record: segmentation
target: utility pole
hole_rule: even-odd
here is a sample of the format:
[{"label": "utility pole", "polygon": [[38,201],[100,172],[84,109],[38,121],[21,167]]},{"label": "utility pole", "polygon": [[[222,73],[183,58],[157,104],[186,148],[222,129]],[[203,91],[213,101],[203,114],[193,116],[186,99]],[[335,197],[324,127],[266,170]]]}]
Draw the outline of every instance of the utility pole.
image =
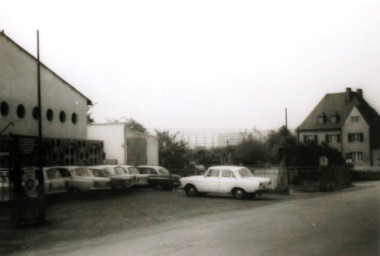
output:
[{"label": "utility pole", "polygon": [[43,165],[43,161],[42,138],[42,120],[41,97],[41,82],[40,69],[39,36],[39,30],[37,30],[37,72],[38,106],[38,169],[36,174],[38,181],[38,197],[39,207],[38,222],[41,224],[46,221],[45,214],[45,197],[44,184]]},{"label": "utility pole", "polygon": [[287,113],[287,108],[285,108],[285,126],[286,130],[285,137],[285,167],[287,167],[287,158],[288,142],[288,128]]}]

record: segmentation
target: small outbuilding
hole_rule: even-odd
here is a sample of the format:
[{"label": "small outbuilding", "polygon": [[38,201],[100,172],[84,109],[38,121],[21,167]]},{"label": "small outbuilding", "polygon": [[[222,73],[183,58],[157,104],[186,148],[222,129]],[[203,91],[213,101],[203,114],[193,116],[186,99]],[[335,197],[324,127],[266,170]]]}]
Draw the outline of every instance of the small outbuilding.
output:
[{"label": "small outbuilding", "polygon": [[154,136],[140,132],[128,129],[126,123],[119,122],[121,123],[101,123],[89,124],[87,134],[89,139],[98,140],[102,140],[104,143],[104,149],[106,156],[106,162],[110,164],[119,164],[142,165],[157,165],[159,161],[158,156],[158,151],[159,147],[158,138]]}]

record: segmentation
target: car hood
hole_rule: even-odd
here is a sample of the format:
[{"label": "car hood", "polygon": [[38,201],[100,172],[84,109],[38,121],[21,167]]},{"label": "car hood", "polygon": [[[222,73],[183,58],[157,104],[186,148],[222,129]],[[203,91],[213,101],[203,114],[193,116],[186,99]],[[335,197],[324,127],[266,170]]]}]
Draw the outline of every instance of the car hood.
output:
[{"label": "car hood", "polygon": [[198,175],[194,176],[190,176],[181,178],[179,179],[185,181],[188,180],[199,180],[204,178],[204,176],[202,175]]}]

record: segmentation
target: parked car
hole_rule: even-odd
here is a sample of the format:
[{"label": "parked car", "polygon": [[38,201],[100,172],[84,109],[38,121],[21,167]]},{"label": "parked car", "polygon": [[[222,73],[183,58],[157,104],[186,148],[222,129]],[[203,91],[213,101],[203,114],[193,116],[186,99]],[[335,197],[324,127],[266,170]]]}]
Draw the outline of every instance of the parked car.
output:
[{"label": "parked car", "polygon": [[133,187],[136,183],[136,175],[128,173],[128,172],[124,167],[117,165],[101,165],[97,166],[88,167],[91,169],[100,169],[104,171],[103,173],[108,176],[110,180],[109,181],[110,187],[113,189],[128,189]]},{"label": "parked car", "polygon": [[56,191],[65,189],[70,192],[74,193],[81,192],[85,192],[93,190],[100,190],[109,189],[109,184],[108,180],[100,177],[95,177],[92,173],[87,167],[71,166],[60,166],[56,167],[50,167],[43,169],[46,174],[45,185],[45,191],[49,191],[53,190]]},{"label": "parked car", "polygon": [[214,193],[232,194],[236,199],[242,199],[249,195],[252,197],[265,191],[270,189],[271,181],[269,178],[258,177],[254,177],[252,173],[248,168],[241,166],[213,166],[208,168],[204,175],[185,177],[180,179],[181,185],[184,189],[188,197],[189,196],[196,196],[201,194]]},{"label": "parked car", "polygon": [[67,168],[59,167],[52,167],[50,168],[45,168],[43,169],[44,177],[44,185],[45,193],[48,194],[52,194],[65,193],[69,191],[69,182],[72,178],[72,176]]},{"label": "parked car", "polygon": [[126,170],[128,174],[137,176],[136,177],[135,189],[136,188],[144,188],[149,187],[149,175],[147,174],[141,174],[138,169],[137,167],[130,165],[119,165],[121,166]]},{"label": "parked car", "polygon": [[161,189],[171,191],[173,188],[177,188],[180,184],[179,180],[180,176],[178,175],[172,174],[165,168],[160,166],[148,165],[141,165],[137,167],[137,168],[141,174],[147,175],[148,177],[149,186],[155,189]]}]

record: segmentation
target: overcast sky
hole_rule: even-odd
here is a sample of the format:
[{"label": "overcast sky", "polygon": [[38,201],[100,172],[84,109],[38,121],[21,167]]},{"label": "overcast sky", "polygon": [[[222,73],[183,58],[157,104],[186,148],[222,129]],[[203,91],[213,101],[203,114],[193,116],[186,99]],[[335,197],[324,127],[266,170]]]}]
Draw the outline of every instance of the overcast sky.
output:
[{"label": "overcast sky", "polygon": [[0,28],[10,37],[32,54],[36,55],[36,30],[40,29],[40,60],[94,102],[93,114],[97,122],[103,122],[110,118],[131,117],[150,129],[191,130],[217,129],[238,130],[255,128],[262,129],[278,129],[285,121],[283,109],[288,108],[288,123],[290,128],[296,128],[326,93],[343,92],[347,86],[353,89],[362,88],[366,99],[380,113],[380,1],[283,1],[206,1],[159,1],[92,1],[34,1],[0,0]]}]

